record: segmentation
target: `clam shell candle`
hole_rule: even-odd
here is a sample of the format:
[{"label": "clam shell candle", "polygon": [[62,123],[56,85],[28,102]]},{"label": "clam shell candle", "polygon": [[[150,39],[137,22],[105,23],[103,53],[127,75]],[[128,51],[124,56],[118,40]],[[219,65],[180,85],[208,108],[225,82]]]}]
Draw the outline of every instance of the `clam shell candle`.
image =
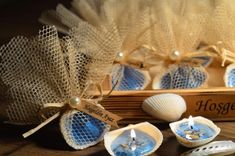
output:
[{"label": "clam shell candle", "polygon": [[163,140],[163,136],[159,129],[147,122],[143,122],[135,125],[130,125],[126,127],[106,133],[104,137],[104,143],[107,150],[112,156],[137,156],[148,155],[152,153],[158,149],[161,144]]},{"label": "clam shell candle", "polygon": [[173,133],[175,134],[178,141],[178,142],[184,146],[189,147],[195,147],[203,145],[213,140],[220,132],[220,128],[216,126],[213,122],[203,117],[197,116],[199,117],[192,118],[190,115],[189,119],[183,119],[183,120],[171,123],[170,122],[170,127]]}]

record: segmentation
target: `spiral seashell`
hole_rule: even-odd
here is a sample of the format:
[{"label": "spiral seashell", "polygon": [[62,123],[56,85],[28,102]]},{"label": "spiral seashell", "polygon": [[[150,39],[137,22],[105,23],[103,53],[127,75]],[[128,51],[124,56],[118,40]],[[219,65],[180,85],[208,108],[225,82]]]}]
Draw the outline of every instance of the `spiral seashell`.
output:
[{"label": "spiral seashell", "polygon": [[174,121],[178,120],[181,116],[186,110],[186,105],[185,101],[180,95],[167,93],[168,94],[161,94],[152,96],[144,100],[143,105],[142,103],[142,108],[145,112],[154,117],[167,121]]},{"label": "spiral seashell", "polygon": [[200,147],[193,149],[182,154],[180,155],[183,156],[194,156],[211,155],[227,155],[234,154],[235,152],[235,143],[233,141],[229,140],[230,141],[215,141]]}]

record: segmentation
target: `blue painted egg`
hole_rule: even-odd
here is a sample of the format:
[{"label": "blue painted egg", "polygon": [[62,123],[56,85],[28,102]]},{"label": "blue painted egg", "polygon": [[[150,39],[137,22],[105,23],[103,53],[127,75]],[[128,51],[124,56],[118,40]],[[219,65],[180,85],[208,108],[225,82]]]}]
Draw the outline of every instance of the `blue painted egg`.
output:
[{"label": "blue painted egg", "polygon": [[235,64],[230,64],[232,65],[227,66],[224,77],[225,81],[225,86],[228,87],[235,87]]},{"label": "blue painted egg", "polygon": [[178,65],[175,65],[171,66],[167,72],[163,74],[163,76],[156,76],[153,82],[153,89],[178,89],[195,88],[200,87],[205,84],[205,83],[208,78],[208,76],[206,72],[203,67],[194,66],[187,64],[182,64]]},{"label": "blue painted egg", "polygon": [[72,110],[63,114],[60,120],[60,125],[61,131],[65,140],[68,144],[69,145],[75,149],[83,149],[96,144],[102,140],[105,133],[109,131],[111,126],[85,113],[76,110]]},{"label": "blue painted egg", "polygon": [[146,88],[146,87],[150,82],[150,76],[148,72],[143,70],[137,69],[133,67],[125,65],[121,65],[117,64],[113,66],[111,77],[112,75],[112,87],[113,85],[113,88],[117,81],[118,82],[115,88],[115,90],[142,90]]}]

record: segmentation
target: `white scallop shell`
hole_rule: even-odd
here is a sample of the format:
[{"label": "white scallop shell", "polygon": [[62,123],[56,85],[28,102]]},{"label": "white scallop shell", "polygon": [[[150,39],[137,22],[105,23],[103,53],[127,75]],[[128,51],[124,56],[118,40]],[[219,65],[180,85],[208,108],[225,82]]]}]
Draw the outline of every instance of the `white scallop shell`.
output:
[{"label": "white scallop shell", "polygon": [[192,118],[195,119],[193,120],[199,123],[207,125],[215,131],[215,134],[211,137],[206,139],[200,140],[189,140],[182,137],[176,133],[176,131],[179,125],[183,123],[188,122],[188,119],[185,118],[185,119],[175,122],[169,124],[170,127],[173,133],[175,134],[178,141],[178,142],[184,146],[192,148],[193,147],[197,147],[208,143],[212,141],[220,132],[221,131],[219,127],[218,127],[210,120],[200,116]]},{"label": "white scallop shell", "polygon": [[161,132],[158,128],[147,122],[143,122],[138,124],[132,125],[130,125],[126,127],[112,131],[108,132],[104,135],[104,144],[106,149],[109,153],[110,155],[114,156],[114,154],[111,148],[111,145],[114,140],[125,131],[128,130],[133,129],[142,131],[146,133],[150,136],[156,141],[156,145],[153,150],[148,153],[145,154],[148,155],[149,155],[158,149],[162,143],[163,139],[163,136]]},{"label": "white scallop shell", "polygon": [[174,121],[178,120],[181,116],[186,110],[186,104],[184,99],[179,95],[170,93],[165,93],[167,94],[161,94],[152,96],[144,100],[143,105],[142,103],[142,108],[145,112],[154,117],[167,121]]}]

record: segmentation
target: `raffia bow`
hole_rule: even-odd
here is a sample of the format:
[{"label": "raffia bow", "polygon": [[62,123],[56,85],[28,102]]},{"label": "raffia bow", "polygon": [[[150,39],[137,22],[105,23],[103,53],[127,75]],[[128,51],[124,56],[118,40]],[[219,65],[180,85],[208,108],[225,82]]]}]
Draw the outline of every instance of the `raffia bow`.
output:
[{"label": "raffia bow", "polygon": [[[24,139],[25,138],[31,135],[36,132],[43,127],[48,124],[52,121],[60,116],[64,111],[65,110],[71,109],[75,109],[83,112],[90,115],[95,118],[100,120],[108,124],[113,126],[118,127],[117,122],[118,121],[122,119],[122,118],[104,109],[98,102],[102,100],[103,99],[103,95],[102,88],[100,84],[95,84],[95,85],[98,90],[100,94],[97,98],[93,98],[87,99],[82,97],[92,83],[90,83],[84,90],[80,96],[73,96],[68,99],[64,102],[60,103],[61,102],[55,103],[48,103],[44,104],[42,109],[39,112],[41,117],[45,118],[45,121],[44,121],[36,127],[23,134]],[[58,108],[61,110],[48,118],[45,117],[44,114],[49,108]],[[113,89],[107,94],[109,95],[112,91]]]},{"label": "raffia bow", "polygon": [[[178,58],[172,59],[171,58],[171,54],[167,55],[158,52],[158,51],[155,47],[147,45],[142,45],[142,47],[146,49],[147,53],[145,53],[143,60],[143,67],[147,68],[152,66],[159,65],[159,60],[161,60],[167,62],[180,63],[185,62],[195,64],[200,64],[200,62],[196,62],[198,61],[193,59],[193,58],[202,57],[218,57],[218,54],[214,53],[215,52],[210,51],[206,48],[207,49],[200,49],[200,51],[187,52],[179,55]],[[156,63],[153,62],[154,58]],[[152,61],[148,60],[151,59]],[[174,51],[175,50],[171,51],[174,52]]]},{"label": "raffia bow", "polygon": [[210,49],[214,50],[218,55],[219,56],[223,59],[222,60],[221,66],[224,67],[224,66],[227,60],[228,61],[234,63],[235,61],[235,54],[229,50],[225,48],[224,49],[222,45],[223,43],[222,41],[218,41],[216,45],[211,45],[207,46],[204,48],[202,49],[208,49],[206,50]]}]

